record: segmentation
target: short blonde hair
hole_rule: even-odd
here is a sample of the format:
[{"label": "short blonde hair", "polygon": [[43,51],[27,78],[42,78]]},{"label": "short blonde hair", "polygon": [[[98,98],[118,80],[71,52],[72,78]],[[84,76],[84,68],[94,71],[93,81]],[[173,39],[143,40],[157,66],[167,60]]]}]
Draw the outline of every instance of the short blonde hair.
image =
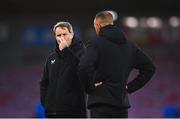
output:
[{"label": "short blonde hair", "polygon": [[62,27],[60,28],[66,27],[70,33],[73,33],[73,29],[72,26],[69,22],[59,21],[61,22],[58,22],[54,25],[53,30],[54,34],[55,32],[57,27]]}]

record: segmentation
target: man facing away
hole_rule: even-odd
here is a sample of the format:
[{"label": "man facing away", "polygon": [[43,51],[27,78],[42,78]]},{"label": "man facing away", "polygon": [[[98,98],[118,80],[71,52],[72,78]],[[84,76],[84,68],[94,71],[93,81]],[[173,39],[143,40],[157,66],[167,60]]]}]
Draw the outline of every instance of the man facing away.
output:
[{"label": "man facing away", "polygon": [[80,84],[80,82],[78,78],[77,71],[79,60],[84,51],[84,47],[81,41],[75,37],[72,26],[69,22],[65,22],[61,21],[56,24],[53,29],[55,35],[56,41],[56,46],[55,50],[47,59],[42,78],[40,82],[40,90],[41,102],[45,109],[45,113],[47,117],[80,117],[78,118],[86,117],[86,113],[85,100],[84,93]]},{"label": "man facing away", "polygon": [[[92,41],[87,45],[87,49],[79,64],[79,73],[80,81],[82,82],[84,89],[88,94],[88,107],[90,110],[90,117],[115,117],[128,118],[128,109],[130,106],[127,94],[132,93],[141,88],[149,81],[155,72],[155,68],[150,59],[143,51],[131,42],[127,40],[121,29],[113,24],[113,18],[112,14],[108,11],[102,11],[97,13],[94,20],[94,27],[96,32],[98,36],[98,39]],[[132,81],[127,84],[128,77],[130,73],[134,68],[139,70],[139,74]]]}]

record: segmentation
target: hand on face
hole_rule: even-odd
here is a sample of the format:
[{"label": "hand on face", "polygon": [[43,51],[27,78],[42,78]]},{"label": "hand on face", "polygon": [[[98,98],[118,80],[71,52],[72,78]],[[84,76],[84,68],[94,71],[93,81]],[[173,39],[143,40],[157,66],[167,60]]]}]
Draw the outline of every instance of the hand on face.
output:
[{"label": "hand on face", "polygon": [[59,48],[61,51],[65,48],[68,47],[70,47],[72,41],[73,35],[73,33],[69,32],[69,31],[66,27],[60,28],[62,27],[57,27],[59,28],[56,28],[55,34],[57,42],[58,42]]},{"label": "hand on face", "polygon": [[59,48],[61,51],[65,48],[68,47],[68,44],[66,40],[62,37],[60,38],[61,37],[56,38],[59,40]]}]

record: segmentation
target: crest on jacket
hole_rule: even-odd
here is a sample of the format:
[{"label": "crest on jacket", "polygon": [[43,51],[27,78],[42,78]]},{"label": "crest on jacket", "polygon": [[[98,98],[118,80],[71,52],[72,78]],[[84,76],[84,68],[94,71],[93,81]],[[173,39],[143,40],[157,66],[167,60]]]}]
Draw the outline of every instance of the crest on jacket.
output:
[{"label": "crest on jacket", "polygon": [[51,64],[55,64],[56,59],[52,59],[54,60],[51,60]]}]

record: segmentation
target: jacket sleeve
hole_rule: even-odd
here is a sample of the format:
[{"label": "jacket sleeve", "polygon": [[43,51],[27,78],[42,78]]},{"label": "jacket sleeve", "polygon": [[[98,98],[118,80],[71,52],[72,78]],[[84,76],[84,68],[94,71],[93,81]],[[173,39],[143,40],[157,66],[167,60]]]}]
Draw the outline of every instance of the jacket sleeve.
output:
[{"label": "jacket sleeve", "polygon": [[139,71],[139,73],[136,78],[127,84],[127,92],[130,93],[131,93],[143,87],[152,77],[155,72],[155,67],[152,63],[152,62],[148,56],[142,51],[138,48],[135,54],[134,64],[134,68],[138,69]]},{"label": "jacket sleeve", "polygon": [[48,68],[47,63],[46,61],[46,65],[45,65],[42,77],[40,81],[40,97],[41,103],[44,107],[45,105],[45,100],[48,88],[49,81],[48,76],[49,78],[48,73]]},{"label": "jacket sleeve", "polygon": [[80,61],[78,69],[78,75],[83,88],[84,89],[86,93],[90,93],[91,91],[95,89],[94,82],[94,78],[93,78],[95,74],[95,68],[97,60],[98,52],[97,53],[97,48],[95,44],[95,42],[92,42],[88,44],[84,54],[81,58]]}]

